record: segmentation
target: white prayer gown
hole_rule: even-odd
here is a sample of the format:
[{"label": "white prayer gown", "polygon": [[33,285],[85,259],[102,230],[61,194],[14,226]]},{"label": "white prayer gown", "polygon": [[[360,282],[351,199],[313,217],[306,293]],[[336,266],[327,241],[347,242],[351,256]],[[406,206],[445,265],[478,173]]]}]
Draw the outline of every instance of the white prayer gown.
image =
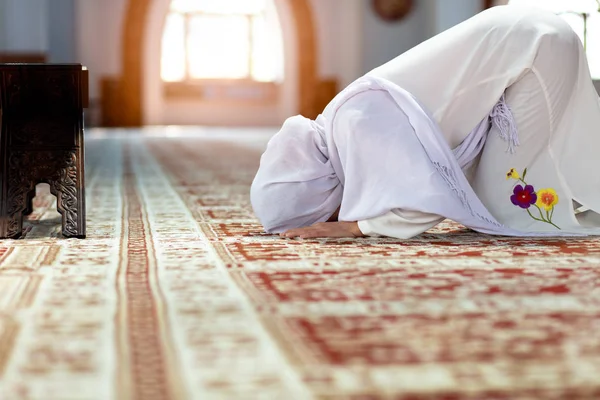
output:
[{"label": "white prayer gown", "polygon": [[[422,233],[448,217],[483,233],[514,235],[559,235],[600,234],[600,162],[600,102],[593,86],[584,52],[577,36],[562,19],[546,11],[516,6],[500,6],[485,11],[429,40],[369,73],[346,88],[332,101],[316,121],[308,121],[299,117],[290,118],[269,144],[251,190],[253,208],[268,232],[277,232],[326,220],[340,204],[340,220],[357,221],[363,234],[408,238]],[[497,116],[503,109],[503,99],[511,109],[517,135],[508,135]]]},{"label": "white prayer gown", "polygon": [[[425,42],[367,74],[387,79],[413,94],[431,113],[451,147],[455,148],[489,111],[504,92],[515,119],[520,144],[513,155],[506,151],[506,144],[492,128],[477,165],[470,172],[470,182],[477,196],[500,223],[520,231],[535,232],[556,230],[555,226],[533,219],[524,208],[517,207],[508,200],[516,181],[505,176],[512,167],[520,176],[527,167],[526,182],[536,189],[551,188],[556,192],[558,202],[554,207],[551,221],[563,230],[576,231],[600,226],[600,137],[600,101],[592,82],[584,50],[578,37],[562,19],[544,10],[510,5],[491,8]],[[358,223],[363,234],[409,237],[425,231],[444,219],[436,215],[392,210],[387,214]],[[530,208],[533,216],[540,219],[538,208]],[[542,207],[542,217],[546,210]]]}]

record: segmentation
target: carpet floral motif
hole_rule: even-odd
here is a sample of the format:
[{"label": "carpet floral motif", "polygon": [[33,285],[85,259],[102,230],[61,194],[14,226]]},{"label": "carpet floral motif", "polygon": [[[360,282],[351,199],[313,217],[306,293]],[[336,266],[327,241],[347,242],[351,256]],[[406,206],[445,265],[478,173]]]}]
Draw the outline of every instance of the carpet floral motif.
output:
[{"label": "carpet floral motif", "polygon": [[89,135],[86,150],[87,166],[88,240],[62,239],[54,198],[41,185],[23,239],[0,241],[0,400],[215,399],[598,399],[600,393],[600,240],[596,238],[552,238],[530,239],[483,236],[449,221],[412,240],[366,238],[357,240],[285,240],[263,233],[250,208],[249,189],[266,136],[238,130],[222,137],[192,130],[177,136],[156,132],[97,132]]}]

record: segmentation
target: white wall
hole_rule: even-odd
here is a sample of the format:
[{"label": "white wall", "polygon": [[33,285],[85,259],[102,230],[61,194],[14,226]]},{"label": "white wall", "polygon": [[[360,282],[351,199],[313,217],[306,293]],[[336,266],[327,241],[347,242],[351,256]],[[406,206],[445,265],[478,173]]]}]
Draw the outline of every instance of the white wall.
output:
[{"label": "white wall", "polygon": [[363,73],[363,56],[362,52],[364,41],[363,35],[364,23],[364,0],[310,0],[315,21],[316,36],[318,40],[318,70],[321,78],[336,78],[341,86],[347,85]]},{"label": "white wall", "polygon": [[1,13],[0,18],[1,31],[3,38],[0,44],[1,46],[0,51],[11,52],[46,52],[48,49],[48,0],[2,0],[0,8]]},{"label": "white wall", "polygon": [[68,62],[76,62],[77,57],[76,53],[75,8],[75,0],[0,0],[0,52],[24,52],[43,53],[47,54],[49,62],[59,63]]},{"label": "white wall", "polygon": [[75,6],[76,0],[49,0],[51,6],[48,9],[48,50],[49,62],[56,63],[69,63],[76,62],[77,58],[76,51],[76,29],[75,25],[76,21]]},{"label": "white wall", "polygon": [[[381,21],[372,10],[370,1],[364,0],[362,4],[362,20],[361,24],[362,38],[362,47],[361,52],[362,66],[361,73],[366,72],[388,61],[433,36],[473,16],[482,10],[483,0],[425,0],[415,1],[413,11],[402,21],[391,23]],[[341,45],[350,45],[347,41]]]},{"label": "white wall", "polygon": [[75,26],[76,38],[76,60],[88,67],[90,76],[90,99],[97,99],[99,95],[99,80],[106,76],[119,76],[121,72],[121,43],[122,27],[125,16],[126,0],[76,0],[74,13],[76,20]]},{"label": "white wall", "polygon": [[[371,2],[366,0],[362,2],[362,67],[362,72],[364,73],[394,58],[418,44],[428,37],[428,7],[424,5],[424,1],[414,1],[414,10],[402,21],[390,23],[380,20],[373,11],[371,7]],[[349,43],[344,43],[344,45],[352,45]]]},{"label": "white wall", "polygon": [[7,43],[7,29],[5,21],[6,19],[6,12],[5,7],[6,9],[5,3],[4,1],[0,1],[0,50],[4,51],[6,47]]},{"label": "white wall", "polygon": [[437,12],[435,16],[436,26],[436,34],[441,32],[464,21],[481,11],[483,0],[454,0],[450,1],[446,0],[435,0],[437,3]]}]

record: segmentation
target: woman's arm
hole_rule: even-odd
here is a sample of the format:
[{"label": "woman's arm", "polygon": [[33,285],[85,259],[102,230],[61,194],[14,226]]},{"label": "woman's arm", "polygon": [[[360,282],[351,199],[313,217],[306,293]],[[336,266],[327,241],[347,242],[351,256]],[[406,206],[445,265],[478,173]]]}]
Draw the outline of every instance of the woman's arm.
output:
[{"label": "woman's arm", "polygon": [[287,238],[293,238],[297,237],[303,239],[325,237],[335,238],[350,237],[379,236],[384,236],[402,239],[408,239],[416,236],[428,230],[441,222],[445,219],[437,215],[413,211],[395,209],[385,214],[376,218],[355,222],[333,221],[318,223],[308,227],[293,229],[283,233],[279,236]]},{"label": "woman's arm", "polygon": [[364,236],[358,226],[358,222],[351,222],[336,221],[332,222],[326,222],[318,223],[308,227],[292,229],[279,235],[282,237],[289,238],[298,238],[302,239],[326,237],[332,238],[355,237],[362,237]]}]

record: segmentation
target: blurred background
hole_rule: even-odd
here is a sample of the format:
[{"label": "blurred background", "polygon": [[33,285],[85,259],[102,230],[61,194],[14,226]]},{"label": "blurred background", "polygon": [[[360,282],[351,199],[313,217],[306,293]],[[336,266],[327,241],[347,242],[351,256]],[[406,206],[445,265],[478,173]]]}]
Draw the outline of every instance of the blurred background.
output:
[{"label": "blurred background", "polygon": [[[300,113],[309,117],[315,117],[341,88],[371,69],[391,59],[421,42],[491,6],[504,4],[509,1],[470,0],[0,0],[0,62],[80,62],[90,69],[90,107],[86,116],[88,126],[194,125],[216,126],[275,126],[291,115]],[[510,3],[531,4],[550,9],[563,17],[579,35],[586,47],[593,77],[600,80],[600,0],[511,0]]]}]

